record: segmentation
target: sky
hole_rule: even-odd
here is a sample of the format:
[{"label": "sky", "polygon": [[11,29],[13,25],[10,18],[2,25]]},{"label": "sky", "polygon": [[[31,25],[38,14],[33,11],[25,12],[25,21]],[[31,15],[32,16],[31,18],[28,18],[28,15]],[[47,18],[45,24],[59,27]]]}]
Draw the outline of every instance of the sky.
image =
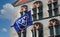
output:
[{"label": "sky", "polygon": [[2,9],[4,4],[9,3],[13,3],[17,0],[0,0],[0,9]]},{"label": "sky", "polygon": [[10,27],[12,23],[12,20],[14,16],[14,6],[11,4],[17,0],[0,0],[0,37],[10,37],[10,28],[12,27]]}]

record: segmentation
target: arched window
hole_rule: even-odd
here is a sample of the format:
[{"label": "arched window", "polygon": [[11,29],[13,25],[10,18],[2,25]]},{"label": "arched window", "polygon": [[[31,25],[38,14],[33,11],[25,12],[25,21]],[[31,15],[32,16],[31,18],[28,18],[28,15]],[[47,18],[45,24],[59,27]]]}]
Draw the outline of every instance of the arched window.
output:
[{"label": "arched window", "polygon": [[54,15],[57,16],[58,14],[58,0],[53,0],[54,11]]},{"label": "arched window", "polygon": [[54,30],[52,22],[52,20],[50,20],[49,23],[49,27],[50,33],[50,37],[53,37],[54,35]]},{"label": "arched window", "polygon": [[33,20],[36,21],[37,19],[37,9],[35,5],[36,4],[33,4],[33,8],[32,9],[33,13],[32,17],[33,15]]},{"label": "arched window", "polygon": [[[37,1],[33,3],[33,9],[32,7],[33,15],[33,19],[34,21],[42,18],[43,18],[43,3],[41,1]],[[38,19],[37,18],[38,15]]]},{"label": "arched window", "polygon": [[22,33],[23,35],[21,36],[26,37],[26,29],[24,29],[23,31],[22,29]]},{"label": "arched window", "polygon": [[[58,14],[58,0],[48,0],[48,7],[49,11],[48,9],[49,17],[52,17],[53,15],[52,11],[53,12],[54,10],[54,16],[57,16]],[[52,6],[53,6],[53,7],[52,8]]]},{"label": "arched window", "polygon": [[26,29],[22,29],[24,30],[21,30],[21,37],[26,37]]},{"label": "arched window", "polygon": [[49,11],[48,9],[49,16],[50,18],[53,14],[52,13],[52,0],[48,0],[48,7]]},{"label": "arched window", "polygon": [[23,7],[21,7],[20,12],[21,17],[23,14]]},{"label": "arched window", "polygon": [[22,31],[18,32],[18,36],[21,37],[21,32]]},{"label": "arched window", "polygon": [[32,29],[32,37],[43,37],[43,25],[41,23],[37,22],[35,24],[34,22],[34,27]]},{"label": "arched window", "polygon": [[36,28],[34,26],[31,31],[32,31],[32,37],[36,37]]},{"label": "arched window", "polygon": [[48,22],[50,22],[49,25],[50,32],[50,36],[54,36],[55,34],[55,37],[60,37],[60,27],[59,20],[57,19],[52,19]]},{"label": "arched window", "polygon": [[26,29],[22,29],[19,33],[18,31],[18,36],[21,37],[26,37]]},{"label": "arched window", "polygon": [[27,11],[28,13],[28,6],[26,5],[22,5],[20,11],[21,16],[24,15]]},{"label": "arched window", "polygon": [[20,12],[21,16],[23,15],[23,12]]}]

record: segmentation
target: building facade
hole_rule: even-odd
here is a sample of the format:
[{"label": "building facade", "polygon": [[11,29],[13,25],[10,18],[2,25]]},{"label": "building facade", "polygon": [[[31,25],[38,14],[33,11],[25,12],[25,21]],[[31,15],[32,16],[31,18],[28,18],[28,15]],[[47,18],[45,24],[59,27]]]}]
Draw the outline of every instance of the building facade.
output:
[{"label": "building facade", "polygon": [[[21,17],[21,15],[23,15],[23,12],[22,13],[20,9],[21,9],[21,7],[22,5],[27,5],[28,6],[28,10],[31,10],[32,18],[34,22],[33,22],[33,25],[29,26],[27,29],[22,32],[18,35],[14,29],[13,27],[11,28],[11,37],[19,37],[19,35],[20,35],[20,37],[60,37],[60,23],[59,22],[60,22],[60,0],[30,0],[30,1],[28,1],[26,0],[26,1],[24,1],[21,3],[20,1],[17,1],[13,4],[15,6],[15,12],[17,12],[17,15],[16,18]],[[37,1],[39,5],[39,7],[35,7],[34,4]],[[22,3],[25,2],[25,3]],[[16,20],[16,19],[13,19]],[[38,5],[36,4],[36,5]],[[12,23],[12,24],[14,24]],[[26,1],[27,1],[27,2]]]}]

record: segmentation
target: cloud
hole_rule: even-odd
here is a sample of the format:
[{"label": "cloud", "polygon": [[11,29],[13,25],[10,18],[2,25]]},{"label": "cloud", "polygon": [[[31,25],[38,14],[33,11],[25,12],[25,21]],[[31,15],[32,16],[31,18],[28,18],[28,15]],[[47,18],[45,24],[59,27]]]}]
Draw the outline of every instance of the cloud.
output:
[{"label": "cloud", "polygon": [[[11,20],[12,22],[13,23],[14,23],[15,20],[20,17],[19,13],[20,9],[19,11],[20,8],[17,8],[12,5],[13,4],[8,3],[4,5],[3,4],[3,9],[0,10],[0,18],[7,19]],[[13,24],[12,24],[12,25],[13,25]]]},{"label": "cloud", "polygon": [[[11,21],[12,22],[11,25],[13,25],[14,24],[14,22],[16,20],[16,18],[18,18],[19,15],[18,14],[19,14],[19,11],[18,8],[16,10],[15,7],[11,4],[10,3],[7,3],[7,4],[3,5],[3,9],[2,10],[0,10],[1,13],[0,18],[4,18],[4,19],[11,19]],[[18,35],[14,32],[17,35],[14,35],[12,34],[13,32],[11,32],[12,35],[11,37],[15,37],[15,36],[18,37]],[[2,29],[3,32],[7,32],[7,29],[5,28]],[[14,31],[14,30],[11,30]],[[18,16],[17,15],[18,15]]]},{"label": "cloud", "polygon": [[0,12],[2,15],[1,17],[4,18],[10,19],[14,17],[14,8],[12,4],[8,3],[4,5],[3,4],[3,8]]},{"label": "cloud", "polygon": [[2,28],[2,32],[7,32],[7,29],[6,28]]}]

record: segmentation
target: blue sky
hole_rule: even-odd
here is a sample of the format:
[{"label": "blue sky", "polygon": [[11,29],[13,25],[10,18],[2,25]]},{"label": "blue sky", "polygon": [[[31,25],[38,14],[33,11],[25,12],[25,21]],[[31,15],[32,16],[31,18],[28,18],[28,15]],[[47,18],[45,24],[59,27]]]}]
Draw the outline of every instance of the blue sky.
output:
[{"label": "blue sky", "polygon": [[[10,29],[11,27],[10,27],[12,22],[13,13],[12,12],[13,12],[14,7],[11,4],[8,4],[8,3],[12,3],[15,2],[16,0],[0,0],[0,37],[10,37]],[[12,11],[12,12],[9,11]],[[10,6],[12,6],[10,7]],[[1,14],[2,13],[2,15]],[[7,7],[8,6],[8,7]],[[12,8],[11,8],[12,7]],[[12,14],[12,15],[11,14]],[[12,17],[11,17],[12,16]]]},{"label": "blue sky", "polygon": [[2,19],[4,18],[0,19],[0,37],[10,37],[10,26],[11,20],[7,19]]},{"label": "blue sky", "polygon": [[0,0],[0,9],[2,9],[4,4],[8,3],[12,3],[16,1],[17,0]]}]

